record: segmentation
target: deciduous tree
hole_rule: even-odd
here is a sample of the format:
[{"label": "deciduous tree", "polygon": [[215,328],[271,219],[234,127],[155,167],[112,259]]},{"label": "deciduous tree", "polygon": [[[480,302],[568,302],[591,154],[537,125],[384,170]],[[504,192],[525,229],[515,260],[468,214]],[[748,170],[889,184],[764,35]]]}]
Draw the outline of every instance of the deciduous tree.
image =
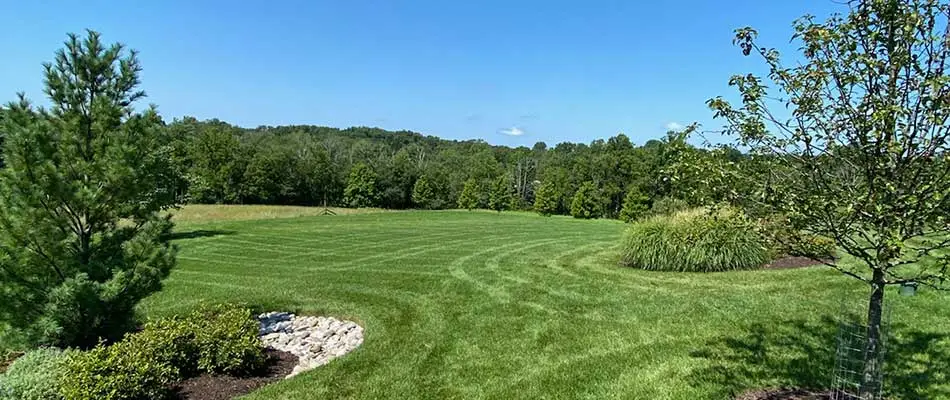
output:
[{"label": "deciduous tree", "polygon": [[821,23],[808,15],[794,23],[795,36],[801,43],[802,55],[790,68],[781,63],[779,52],[758,46],[756,30],[745,28],[736,31],[736,40],[744,54],[761,56],[769,70],[767,79],[750,74],[733,76],[729,83],[741,93],[741,104],[734,106],[721,97],[708,101],[716,116],[727,121],[726,131],[751,149],[751,155],[767,165],[762,174],[750,174],[759,192],[745,200],[749,209],[760,207],[787,216],[792,226],[834,239],[837,245],[860,262],[828,265],[868,285],[867,330],[862,384],[859,393],[863,398],[878,398],[881,367],[881,319],[887,285],[918,284],[945,288],[948,263],[950,188],[950,123],[950,77],[947,70],[950,53],[949,4],[935,0],[867,0],[850,3],[847,15],[834,15]]}]

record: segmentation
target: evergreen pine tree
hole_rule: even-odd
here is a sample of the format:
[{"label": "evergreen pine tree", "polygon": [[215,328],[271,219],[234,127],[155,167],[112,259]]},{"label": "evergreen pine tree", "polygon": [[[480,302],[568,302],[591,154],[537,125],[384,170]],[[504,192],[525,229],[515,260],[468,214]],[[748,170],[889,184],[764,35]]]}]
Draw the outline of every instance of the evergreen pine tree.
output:
[{"label": "evergreen pine tree", "polygon": [[540,185],[535,193],[534,210],[542,216],[549,216],[554,214],[557,212],[558,204],[557,191],[554,185],[548,182],[547,182]]},{"label": "evergreen pine tree", "polygon": [[591,182],[586,182],[579,188],[572,199],[571,208],[571,215],[576,218],[582,218],[586,219],[597,218],[603,214],[601,208],[602,203],[595,185]]},{"label": "evergreen pine tree", "polygon": [[57,52],[54,63],[44,63],[46,87],[51,109],[34,109],[21,93],[19,102],[10,103],[0,131],[6,135],[3,150],[6,167],[0,173],[0,323],[7,323],[25,344],[89,347],[104,339],[116,339],[135,325],[134,308],[140,300],[159,289],[175,263],[175,250],[169,242],[172,226],[170,216],[159,213],[175,205],[176,191],[167,185],[173,172],[167,147],[161,141],[161,120],[153,107],[137,114],[132,105],[146,95],[137,89],[141,68],[135,51],[125,52],[122,45],[103,46],[99,34],[90,30],[85,38],[70,34],[64,49]]},{"label": "evergreen pine tree", "polygon": [[418,179],[413,186],[412,197],[412,201],[418,206],[424,209],[431,209],[435,198],[434,192],[427,178],[424,176]]},{"label": "evergreen pine tree", "polygon": [[474,178],[466,180],[462,191],[460,194],[458,201],[458,207],[463,209],[472,210],[478,207],[479,199],[479,190],[477,182]]},{"label": "evergreen pine tree", "polygon": [[630,222],[638,219],[649,211],[649,198],[640,192],[637,188],[634,187],[629,189],[624,199],[623,206],[619,216],[622,221],[626,222]]},{"label": "evergreen pine tree", "polygon": [[500,212],[511,207],[513,195],[512,194],[512,187],[510,179],[506,176],[501,176],[495,180],[492,184],[489,196],[489,208]]}]

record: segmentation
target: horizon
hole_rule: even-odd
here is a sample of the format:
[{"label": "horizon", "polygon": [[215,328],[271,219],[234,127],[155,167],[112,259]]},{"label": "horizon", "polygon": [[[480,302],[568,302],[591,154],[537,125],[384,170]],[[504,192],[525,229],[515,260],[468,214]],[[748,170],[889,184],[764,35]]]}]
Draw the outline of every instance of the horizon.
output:
[{"label": "horizon", "polygon": [[725,5],[692,0],[675,5],[602,2],[580,6],[566,4],[489,2],[476,5],[419,2],[347,4],[292,2],[270,7],[247,2],[189,4],[181,0],[119,9],[105,3],[63,5],[57,14],[36,3],[13,3],[0,21],[8,39],[2,46],[8,62],[0,64],[0,101],[12,101],[21,90],[37,105],[47,104],[42,91],[42,63],[51,60],[69,32],[81,34],[87,28],[100,32],[105,43],[119,42],[138,51],[143,67],[141,88],[149,94],[138,106],[154,103],[165,121],[191,116],[201,120],[216,119],[241,127],[308,125],[335,127],[376,127],[390,131],[409,131],[450,140],[483,140],[493,145],[529,147],[535,143],[588,143],[625,133],[635,145],[662,137],[666,132],[698,121],[706,131],[719,128],[704,101],[717,96],[734,97],[736,92],[726,84],[731,74],[763,72],[764,63],[754,57],[743,57],[731,41],[734,28],[747,25],[759,29],[762,44],[780,49],[786,60],[797,54],[789,44],[792,21],[804,14],[823,16],[846,8],[829,0],[771,4],[742,0]]}]

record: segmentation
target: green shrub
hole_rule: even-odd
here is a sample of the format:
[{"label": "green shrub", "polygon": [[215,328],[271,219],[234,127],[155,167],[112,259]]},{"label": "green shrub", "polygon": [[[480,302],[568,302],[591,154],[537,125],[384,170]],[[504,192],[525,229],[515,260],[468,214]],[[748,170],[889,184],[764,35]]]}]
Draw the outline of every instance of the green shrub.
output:
[{"label": "green shrub", "polygon": [[160,399],[168,395],[168,385],[177,378],[174,368],[155,359],[149,348],[137,346],[134,341],[124,340],[110,346],[100,345],[88,351],[72,353],[65,362],[66,370],[61,380],[63,399],[68,400],[85,400],[89,399],[114,400]]},{"label": "green shrub", "polygon": [[632,224],[625,234],[622,250],[622,265],[651,270],[694,272],[709,272],[758,268],[771,260],[772,254],[765,238],[759,233],[754,224],[734,209],[722,209],[712,213],[702,208],[679,212],[669,216],[655,216]]},{"label": "green shrub", "polygon": [[149,358],[156,362],[171,367],[175,379],[189,378],[198,374],[198,355],[199,351],[196,341],[197,331],[201,328],[199,321],[177,318],[168,318],[147,323],[140,332],[128,335],[124,340],[130,346],[145,354],[150,354]]},{"label": "green shrub", "polygon": [[558,208],[558,193],[556,188],[551,182],[545,182],[539,186],[535,194],[535,200],[533,206],[534,211],[543,216],[550,216],[556,213]]},{"label": "green shrub", "polygon": [[51,400],[62,399],[60,381],[66,369],[65,363],[70,352],[65,352],[55,348],[40,348],[26,353],[11,364],[6,372],[0,376],[0,400]]},{"label": "green shrub", "polygon": [[198,354],[197,366],[200,371],[211,373],[242,374],[258,370],[264,363],[263,345],[258,335],[260,326],[249,309],[230,305],[203,306],[189,317],[191,325],[195,327],[195,346]]},{"label": "green shrub", "polygon": [[651,208],[650,213],[652,215],[672,215],[678,212],[689,209],[689,204],[682,200],[669,197],[664,197],[654,201]]}]

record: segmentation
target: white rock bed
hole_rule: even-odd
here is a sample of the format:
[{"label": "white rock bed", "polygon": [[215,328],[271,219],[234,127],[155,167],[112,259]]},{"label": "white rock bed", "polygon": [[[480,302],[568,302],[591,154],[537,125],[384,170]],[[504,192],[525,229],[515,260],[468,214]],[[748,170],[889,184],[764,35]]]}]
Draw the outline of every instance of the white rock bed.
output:
[{"label": "white rock bed", "polygon": [[363,328],[354,322],[337,320],[331,317],[297,316],[291,313],[283,312],[270,312],[257,316],[261,326],[260,331],[261,339],[266,347],[290,353],[298,357],[299,363],[287,377],[292,377],[298,374],[318,367],[359,347],[363,341]]}]

